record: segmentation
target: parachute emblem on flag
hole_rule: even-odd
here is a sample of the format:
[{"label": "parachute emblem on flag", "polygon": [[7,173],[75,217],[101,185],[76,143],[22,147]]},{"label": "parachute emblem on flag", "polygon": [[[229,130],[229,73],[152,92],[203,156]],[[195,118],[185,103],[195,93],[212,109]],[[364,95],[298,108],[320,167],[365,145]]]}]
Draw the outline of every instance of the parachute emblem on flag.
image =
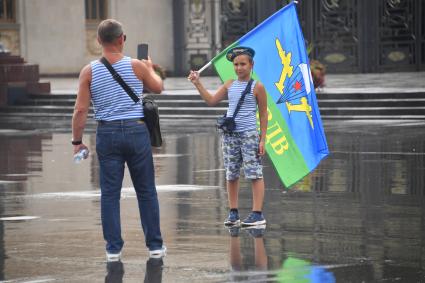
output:
[{"label": "parachute emblem on flag", "polygon": [[302,63],[297,66],[292,76],[290,76],[288,80],[285,80],[284,92],[280,98],[276,102],[276,104],[280,104],[284,102],[291,101],[299,99],[303,97],[307,97],[311,92],[311,83],[312,79],[311,74],[309,71],[308,64]]},{"label": "parachute emblem on flag", "polygon": [[[278,39],[276,39],[276,45],[280,57],[281,57],[283,68],[281,77],[279,82],[275,83],[281,94],[282,94],[276,102],[276,104],[286,103],[289,115],[292,111],[301,112],[305,112],[310,123],[312,130],[314,126],[312,118],[312,108],[308,102],[308,96],[311,92],[311,87],[312,77],[307,64],[305,63],[301,63],[295,69],[290,65],[291,57],[291,53],[286,54],[281,45]],[[301,104],[295,104],[295,100],[300,100]],[[282,80],[285,75],[289,78],[283,81]]]}]

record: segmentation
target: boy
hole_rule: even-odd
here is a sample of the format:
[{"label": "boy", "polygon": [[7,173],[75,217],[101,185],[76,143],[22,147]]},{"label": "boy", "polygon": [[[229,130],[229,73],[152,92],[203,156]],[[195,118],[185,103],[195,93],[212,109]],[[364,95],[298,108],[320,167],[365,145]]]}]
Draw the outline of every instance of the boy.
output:
[{"label": "boy", "polygon": [[[224,223],[227,226],[232,226],[255,227],[259,225],[265,225],[266,221],[262,213],[264,194],[264,183],[262,171],[261,157],[265,154],[265,144],[267,125],[267,99],[265,89],[262,83],[257,81],[253,81],[251,86],[235,117],[236,128],[232,131],[223,131],[222,136],[222,146],[224,162],[226,173],[228,200],[230,210],[228,217]],[[215,105],[222,100],[228,98],[229,104],[226,116],[232,117],[242,94],[251,79],[251,75],[254,63],[253,59],[255,52],[252,48],[239,46],[231,49],[226,53],[226,58],[233,63],[234,69],[238,79],[236,80],[229,80],[220,87],[214,95],[210,94],[201,83],[199,73],[195,71],[191,71],[188,78],[195,86],[206,103],[211,106]],[[252,183],[253,207],[251,213],[241,222],[239,216],[238,205],[239,177],[242,164],[244,169],[245,178],[250,179]],[[257,130],[256,113],[258,105],[260,121],[260,135]]]}]

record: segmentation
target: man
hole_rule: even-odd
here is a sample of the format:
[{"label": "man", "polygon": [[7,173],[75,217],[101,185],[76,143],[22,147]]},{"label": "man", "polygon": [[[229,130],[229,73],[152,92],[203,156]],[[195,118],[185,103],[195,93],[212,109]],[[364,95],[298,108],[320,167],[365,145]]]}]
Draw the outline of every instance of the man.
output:
[{"label": "man", "polygon": [[[143,121],[143,109],[139,103],[135,103],[115,80],[107,69],[99,60],[95,60],[82,69],[79,78],[79,87],[72,122],[72,143],[74,147],[74,154],[83,149],[87,149],[82,140],[84,130],[91,99],[94,107],[94,117],[98,123],[96,138],[96,147],[100,168],[101,206],[101,214],[103,233],[106,244],[106,256],[108,262],[121,260],[121,252],[124,242],[121,236],[120,213],[120,197],[125,165],[127,163],[137,196],[142,227],[144,232],[146,245],[152,258],[160,258],[165,256],[166,249],[161,236],[159,220],[159,207],[155,185],[153,161],[149,133]],[[160,93],[163,89],[163,84],[161,79],[154,71],[152,62],[150,58],[140,61],[123,55],[123,49],[126,38],[121,25],[118,21],[111,19],[106,19],[99,24],[97,33],[99,42],[102,47],[103,55],[122,78],[133,90],[136,94],[141,96],[144,86],[156,93]]]}]

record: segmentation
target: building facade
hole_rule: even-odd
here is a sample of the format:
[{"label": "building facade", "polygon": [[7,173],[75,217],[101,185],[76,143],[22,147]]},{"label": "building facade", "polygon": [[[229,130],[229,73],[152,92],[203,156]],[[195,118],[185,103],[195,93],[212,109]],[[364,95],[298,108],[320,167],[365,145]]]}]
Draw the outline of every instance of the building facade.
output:
[{"label": "building facade", "polygon": [[[197,69],[204,65],[220,51],[246,33],[292,0],[159,0],[155,1],[141,0],[73,0],[0,0],[0,41],[15,54],[19,54],[29,62],[39,64],[41,73],[48,74],[64,74],[77,73],[85,63],[100,56],[100,49],[96,40],[96,27],[101,20],[107,18],[115,18],[124,24],[128,39],[125,52],[132,57],[137,57],[137,45],[141,43],[149,43],[149,53],[154,61],[160,64],[172,75],[186,75],[190,69]],[[307,44],[311,46],[311,57],[319,60],[326,65],[328,72],[346,73],[400,71],[419,71],[425,68],[425,3],[421,0],[381,0],[377,1],[357,0],[320,0],[316,1],[298,1],[297,9]],[[206,70],[212,74],[214,70]]]},{"label": "building facade", "polygon": [[147,1],[131,0],[122,1],[114,0],[39,0],[35,1],[25,0],[0,0],[0,42],[14,54],[22,56],[27,62],[39,64],[41,74],[77,74],[86,63],[101,56],[101,50],[96,38],[96,31],[98,23],[102,20],[108,18],[114,18],[123,23],[127,38],[125,53],[133,57],[137,57],[137,45],[144,42],[149,44],[149,53],[153,60],[168,70],[173,70],[173,65],[172,26],[172,1],[168,0]]}]

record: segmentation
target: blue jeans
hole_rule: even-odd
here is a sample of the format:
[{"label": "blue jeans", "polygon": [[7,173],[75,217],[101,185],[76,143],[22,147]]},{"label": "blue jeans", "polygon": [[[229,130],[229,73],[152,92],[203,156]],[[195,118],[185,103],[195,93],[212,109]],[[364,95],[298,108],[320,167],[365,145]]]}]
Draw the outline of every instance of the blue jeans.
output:
[{"label": "blue jeans", "polygon": [[142,227],[145,235],[146,246],[151,250],[161,249],[163,241],[160,230],[159,211],[159,207],[155,183],[153,161],[149,133],[144,123],[135,119],[104,122],[99,122],[97,129],[96,150],[98,157],[100,168],[101,206],[101,215],[104,239],[106,240],[106,250],[110,253],[119,253],[124,244],[121,234],[120,211],[120,199],[125,163],[127,164],[137,197]]}]

